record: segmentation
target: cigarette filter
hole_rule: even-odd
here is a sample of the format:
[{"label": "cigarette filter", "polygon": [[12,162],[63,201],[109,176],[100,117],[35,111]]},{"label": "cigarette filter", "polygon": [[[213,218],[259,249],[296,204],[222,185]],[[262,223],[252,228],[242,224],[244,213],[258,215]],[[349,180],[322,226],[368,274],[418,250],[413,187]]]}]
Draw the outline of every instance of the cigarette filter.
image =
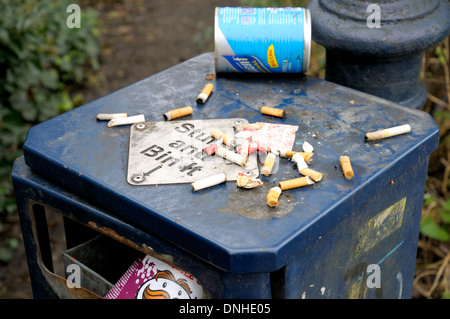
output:
[{"label": "cigarette filter", "polygon": [[385,129],[374,132],[372,132],[366,133],[365,138],[370,141],[373,140],[377,140],[386,138],[402,134],[407,133],[411,131],[411,127],[408,123],[404,125],[398,126]]},{"label": "cigarette filter", "polygon": [[201,92],[198,96],[196,100],[197,104],[201,104],[205,103],[212,91],[214,87],[215,86],[211,83],[207,83]]},{"label": "cigarette filter", "polygon": [[276,155],[272,153],[269,153],[266,157],[264,164],[260,172],[266,176],[268,176],[270,175],[276,160]]},{"label": "cigarette filter", "polygon": [[242,166],[246,163],[247,159],[242,156],[241,155],[228,150],[222,147],[218,147],[215,153],[215,154],[228,160],[241,166]]},{"label": "cigarette filter", "polygon": [[278,184],[281,190],[287,190],[301,187],[314,184],[315,183],[310,177],[306,176],[294,179],[282,181],[281,180]]},{"label": "cigarette filter", "polygon": [[280,195],[282,191],[280,187],[274,187],[270,189],[266,197],[267,204],[271,207],[273,207],[277,206],[279,202],[278,201]]},{"label": "cigarette filter", "polygon": [[187,107],[180,108],[167,112],[163,114],[164,119],[167,121],[174,119],[191,114],[193,113],[193,109],[191,106],[187,106]]},{"label": "cigarette filter", "polygon": [[107,123],[107,127],[111,127],[123,125],[133,124],[137,123],[141,123],[145,122],[145,118],[143,114],[141,114],[139,115],[132,116],[130,117],[116,118],[112,119]]},{"label": "cigarette filter", "polygon": [[115,118],[121,118],[126,117],[129,115],[126,113],[100,113],[96,115],[96,119],[100,121],[108,120],[108,121]]},{"label": "cigarette filter", "polygon": [[193,183],[191,183],[191,186],[194,191],[196,191],[207,188],[226,182],[227,178],[225,173],[220,173],[205,178],[197,181]]},{"label": "cigarette filter", "polygon": [[351,162],[349,156],[340,156],[340,162],[345,178],[350,179],[352,179],[354,176],[354,172],[352,168]]},{"label": "cigarette filter", "polygon": [[277,117],[284,118],[285,116],[285,111],[281,109],[274,108],[265,106],[264,105],[261,109],[261,113],[267,115],[269,115]]},{"label": "cigarette filter", "polygon": [[305,160],[300,154],[297,153],[293,155],[292,159],[297,165],[298,171],[300,172],[304,169],[308,168],[308,166]]},{"label": "cigarette filter", "polygon": [[223,144],[230,146],[233,146],[234,142],[232,138],[219,130],[215,129],[213,129],[212,131],[211,129],[210,135],[216,139],[218,139],[222,138]]},{"label": "cigarette filter", "polygon": [[322,173],[318,172],[308,168],[306,168],[299,171],[302,175],[310,177],[310,178],[316,182],[320,181],[322,179],[323,175]]},{"label": "cigarette filter", "polygon": [[247,139],[243,139],[245,140],[242,140],[242,145],[241,145],[239,154],[244,157],[247,158],[249,154],[249,141]]},{"label": "cigarette filter", "polygon": [[314,155],[314,153],[312,152],[300,152],[289,150],[280,150],[280,156],[286,158],[291,158],[295,155],[293,154],[299,154],[303,157],[306,162],[306,163],[310,164]]}]

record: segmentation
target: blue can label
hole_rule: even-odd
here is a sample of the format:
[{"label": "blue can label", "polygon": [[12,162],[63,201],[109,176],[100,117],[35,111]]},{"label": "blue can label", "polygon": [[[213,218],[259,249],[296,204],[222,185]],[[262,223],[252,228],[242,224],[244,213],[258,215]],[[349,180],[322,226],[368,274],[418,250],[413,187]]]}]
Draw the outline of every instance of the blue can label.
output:
[{"label": "blue can label", "polygon": [[[218,72],[285,73],[298,73],[305,72],[305,58],[309,61],[309,52],[304,45],[309,45],[310,39],[304,37],[309,35],[305,30],[305,14],[305,8],[256,8],[222,7],[216,9],[215,41],[216,59],[216,68]],[[305,57],[305,51],[308,56]]]}]

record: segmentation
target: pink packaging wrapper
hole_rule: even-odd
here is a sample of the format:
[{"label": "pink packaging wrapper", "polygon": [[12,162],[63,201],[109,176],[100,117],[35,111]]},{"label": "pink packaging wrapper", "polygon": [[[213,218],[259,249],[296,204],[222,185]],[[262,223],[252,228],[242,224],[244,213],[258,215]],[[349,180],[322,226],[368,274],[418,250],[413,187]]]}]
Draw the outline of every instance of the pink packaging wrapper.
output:
[{"label": "pink packaging wrapper", "polygon": [[104,299],[203,299],[203,288],[196,278],[190,274],[180,269],[176,268],[149,255],[147,255],[135,261],[121,278],[106,295]]},{"label": "pink packaging wrapper", "polygon": [[[276,124],[257,122],[261,127],[258,129],[251,127],[245,128],[236,134],[235,137],[245,138],[249,140],[249,144],[248,155],[255,151],[266,153],[272,150],[292,150],[295,140],[298,127],[299,126],[282,124]],[[240,147],[238,147],[238,153],[240,153]]]},{"label": "pink packaging wrapper", "polygon": [[258,145],[258,149],[265,152],[274,149],[278,150],[282,149],[291,150],[295,142],[296,132],[298,130],[298,126],[292,125],[281,124],[261,123],[257,124],[263,124],[261,128],[255,131],[252,135],[252,142],[257,143]]}]

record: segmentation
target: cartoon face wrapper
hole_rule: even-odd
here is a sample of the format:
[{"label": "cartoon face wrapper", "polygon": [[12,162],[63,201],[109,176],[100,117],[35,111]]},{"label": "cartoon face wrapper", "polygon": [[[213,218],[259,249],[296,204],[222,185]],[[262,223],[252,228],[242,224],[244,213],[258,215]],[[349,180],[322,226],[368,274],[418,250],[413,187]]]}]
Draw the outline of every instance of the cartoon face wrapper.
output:
[{"label": "cartoon face wrapper", "polygon": [[181,269],[179,269],[149,255],[147,255],[136,260],[121,278],[106,295],[104,299],[202,299],[204,296],[202,287],[198,280],[191,274]]}]

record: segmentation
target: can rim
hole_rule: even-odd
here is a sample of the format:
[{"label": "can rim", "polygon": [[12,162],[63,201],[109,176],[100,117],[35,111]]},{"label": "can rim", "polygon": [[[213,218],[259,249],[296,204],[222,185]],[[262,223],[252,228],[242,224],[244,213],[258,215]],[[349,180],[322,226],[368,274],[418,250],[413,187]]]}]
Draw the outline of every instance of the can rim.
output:
[{"label": "can rim", "polygon": [[302,70],[304,74],[308,71],[310,63],[311,45],[311,19],[310,10],[306,8],[304,8],[304,42],[303,61]]},{"label": "can rim", "polygon": [[215,72],[217,75],[218,71],[218,48],[217,44],[218,40],[218,13],[219,7],[216,7],[215,9],[214,28],[214,56]]}]

